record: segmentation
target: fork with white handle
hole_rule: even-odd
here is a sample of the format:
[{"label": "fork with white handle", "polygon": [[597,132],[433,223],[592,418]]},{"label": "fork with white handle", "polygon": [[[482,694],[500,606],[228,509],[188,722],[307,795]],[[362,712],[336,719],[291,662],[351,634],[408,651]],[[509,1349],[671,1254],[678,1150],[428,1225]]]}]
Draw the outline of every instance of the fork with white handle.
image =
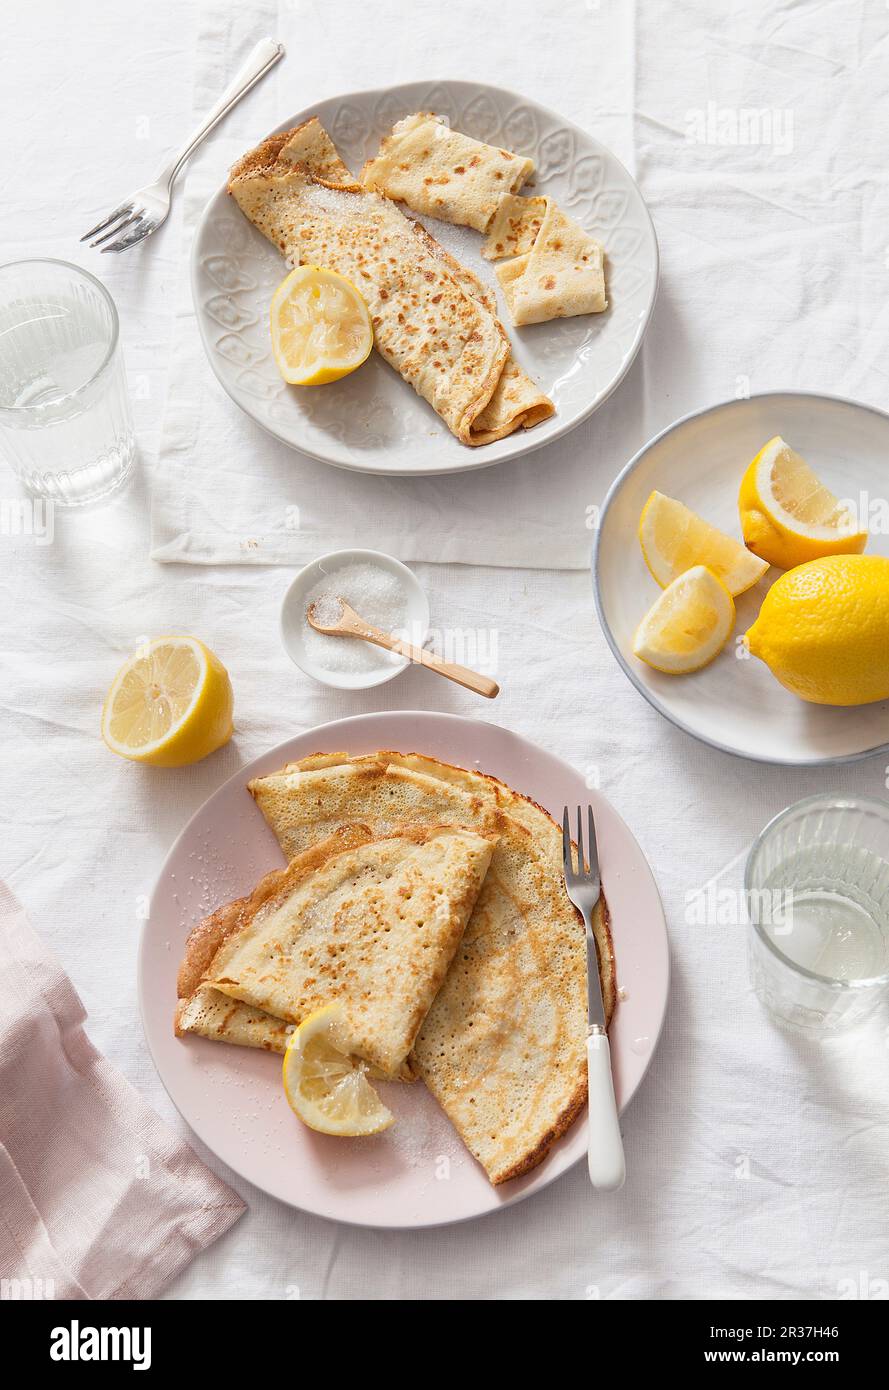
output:
[{"label": "fork with white handle", "polygon": [[596,942],[592,924],[593,913],[601,895],[601,887],[595,826],[592,807],[588,806],[588,848],[585,861],[582,809],[577,807],[577,869],[573,862],[568,809],[566,805],[563,815],[563,857],[566,891],[572,903],[582,914],[586,929],[588,1004],[587,1060],[588,1064],[588,1163],[590,1179],[597,1189],[611,1191],[619,1189],[625,1181],[625,1162],[614,1089]]},{"label": "fork with white handle", "polygon": [[122,252],[148,237],[162,225],[170,211],[172,186],[178,174],[191,155],[236,104],[285,54],[284,46],[268,37],[258,43],[222,95],[179,151],[160,172],[154,182],[138,190],[79,240],[84,241],[94,238],[89,245],[102,247],[102,252]]}]

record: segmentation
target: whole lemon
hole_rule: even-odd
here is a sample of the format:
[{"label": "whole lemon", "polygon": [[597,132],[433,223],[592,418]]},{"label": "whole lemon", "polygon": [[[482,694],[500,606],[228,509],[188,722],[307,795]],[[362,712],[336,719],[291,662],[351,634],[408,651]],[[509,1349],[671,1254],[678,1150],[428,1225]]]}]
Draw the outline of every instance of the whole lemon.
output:
[{"label": "whole lemon", "polygon": [[746,638],[751,653],[764,661],[781,684],[807,702],[848,706],[868,703],[889,698],[889,558],[864,555],[835,555],[810,561],[786,572],[770,589]]}]

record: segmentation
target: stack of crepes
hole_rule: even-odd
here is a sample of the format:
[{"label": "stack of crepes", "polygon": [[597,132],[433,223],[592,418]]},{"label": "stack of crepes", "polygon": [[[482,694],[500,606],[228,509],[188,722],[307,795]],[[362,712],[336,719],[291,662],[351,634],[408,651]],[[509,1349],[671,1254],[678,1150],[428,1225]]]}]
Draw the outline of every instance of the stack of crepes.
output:
[{"label": "stack of crepes", "polygon": [[512,321],[517,326],[605,311],[606,307],[604,253],[602,245],[546,196],[518,197],[519,190],[534,171],[532,161],[451,130],[446,123],[432,113],[415,113],[398,122],[382,143],[378,155],[366,163],[360,175],[362,184],[406,204],[414,211],[473,228],[487,235],[481,254],[490,261],[509,258],[497,271]]},{"label": "stack of crepes", "polygon": [[[495,779],[416,754],[384,752],[358,757],[318,754],[250,783],[250,790],[290,863],[263,882],[252,896],[222,908],[192,931],[179,979],[178,1033],[194,1032],[216,1040],[283,1051],[290,1029],[313,1008],[336,999],[344,1005],[354,1049],[381,1076],[423,1080],[493,1183],[497,1184],[531,1170],[578,1115],[586,1100],[586,951],[583,925],[567,898],[561,879],[561,832],[544,810]],[[613,1011],[617,991],[607,909],[602,899],[595,926],[607,1018]]]},{"label": "stack of crepes", "polygon": [[229,190],[247,217],[277,247],[291,265],[314,264],[341,273],[359,289],[368,306],[374,330],[374,345],[386,361],[430,404],[461,443],[475,446],[490,443],[520,428],[530,428],[554,414],[554,406],[514,360],[507,335],[497,316],[495,298],[476,276],[453,258],[419,223],[407,218],[389,197],[368,190],[355,180],[315,117],[293,130],[271,137],[241,159],[231,172]]}]

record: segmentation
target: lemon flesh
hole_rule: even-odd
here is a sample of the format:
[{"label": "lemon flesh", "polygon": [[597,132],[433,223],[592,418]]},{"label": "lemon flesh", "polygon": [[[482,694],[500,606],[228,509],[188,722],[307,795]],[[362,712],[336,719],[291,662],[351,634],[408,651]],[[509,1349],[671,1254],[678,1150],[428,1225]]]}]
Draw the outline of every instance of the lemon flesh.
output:
[{"label": "lemon flesh", "polygon": [[196,638],[188,636],[166,636],[147,641],[119,670],[108,694],[102,714],[102,737],[111,751],[125,758],[153,766],[172,767],[193,763],[209,755],[230,740],[233,730],[233,691],[227,671],[215,655]]},{"label": "lemon flesh", "polygon": [[768,569],[768,562],[751,554],[740,541],[729,536],[710,524],[679,501],[654,490],[649,497],[640,516],[639,539],[645,561],[654,578],[664,588],[685,571],[695,566],[704,565],[719,578],[732,595],[738,595],[753,586]]},{"label": "lemon flesh", "polygon": [[366,360],[373,346],[373,331],[366,303],[353,284],[338,273],[313,266],[301,266],[291,272],[278,287],[272,299],[270,317],[273,352],[281,375],[288,384],[308,386],[325,384],[339,379],[355,370]]},{"label": "lemon flesh", "polygon": [[832,492],[823,484],[800,456],[780,437],[776,436],[763,447],[750,464],[742,480],[739,493],[739,511],[745,543],[751,551],[779,568],[787,569],[827,555],[862,552],[867,540],[867,532],[859,528],[855,519]]},{"label": "lemon flesh", "polygon": [[851,706],[889,698],[889,557],[839,554],[810,561],[783,574],[771,588],[746,638],[751,653],[764,661],[781,684],[808,703]]},{"label": "lemon flesh", "polygon": [[735,618],[735,608],[732,596],[719,578],[705,566],[695,566],[678,576],[662,593],[639,625],[633,643],[634,655],[656,669],[669,674],[686,674],[700,669],[711,662],[723,648],[732,630]]},{"label": "lemon flesh", "polygon": [[354,1137],[380,1133],[394,1123],[394,1116],[381,1101],[367,1079],[366,1064],[350,1055],[341,1006],[332,1004],[315,1011],[307,1017],[291,1036],[283,1059],[283,1081],[288,1103],[303,1122],[318,1132],[343,1137]]}]

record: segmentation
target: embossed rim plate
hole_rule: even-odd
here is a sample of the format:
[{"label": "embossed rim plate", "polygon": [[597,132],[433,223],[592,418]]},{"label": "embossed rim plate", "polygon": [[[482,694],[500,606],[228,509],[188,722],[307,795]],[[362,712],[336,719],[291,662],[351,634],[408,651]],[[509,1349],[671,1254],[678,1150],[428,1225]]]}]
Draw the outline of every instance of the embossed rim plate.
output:
[{"label": "embossed rim plate", "polygon": [[595,808],[602,875],[610,909],[621,998],[610,1031],[618,1104],[624,1109],[641,1084],[657,1045],[667,1005],[670,969],[666,925],[657,887],[638,843],[613,807],[568,764],[501,726],[448,713],[397,710],[332,721],[284,743],[235,773],[194,815],[170,851],[155,886],[139,952],[139,994],[142,1019],[151,1055],[172,1101],[201,1140],[240,1176],[293,1207],[352,1224],[391,1228],[419,1228],[470,1219],[506,1207],[546,1187],[587,1153],[585,1112],[535,1171],[494,1189],[423,1085],[381,1087],[397,1118],[394,1128],[373,1139],[343,1141],[305,1129],[287,1107],[280,1078],[279,1056],[172,1034],[176,973],[185,938],[192,925],[220,902],[249,890],[263,873],[281,865],[281,851],[245,788],[247,781],[312,752],[346,750],[354,755],[382,748],[419,749],[442,760],[494,773],[559,816],[564,802],[592,801]]},{"label": "embossed rim plate", "polygon": [[[889,452],[889,415],[875,407],[844,398],[793,390],[769,392],[721,403],[683,417],[649,441],[619,474],[606,497],[593,553],[593,582],[597,609],[605,637],[624,673],[648,702],[679,728],[718,750],[756,761],[789,766],[837,765],[889,751],[886,735],[889,701],[847,708],[807,704],[782,687],[758,659],[734,660],[738,639],[754,620],[765,593],[781,572],[771,569],[756,586],[736,600],[738,617],[730,644],[710,666],[687,677],[671,677],[646,666],[631,654],[635,625],[660,592],[643,561],[637,538],[638,517],[650,492],[655,488],[679,499],[728,532],[740,537],[737,498],[742,473],[759,449],[770,437],[781,433],[840,497],[881,499],[885,494],[885,460]],[[866,553],[889,555],[889,536],[871,535]]]},{"label": "embossed rim plate", "polygon": [[514,146],[536,159],[538,190],[550,192],[571,215],[601,237],[605,246],[609,309],[603,314],[515,329],[510,326],[491,265],[480,258],[481,236],[473,231],[422,218],[441,242],[496,289],[517,359],[557,404],[554,418],[478,449],[460,445],[430,408],[375,353],[357,373],[330,387],[293,389],[281,382],[268,346],[267,311],[272,291],[287,270],[274,248],[249,225],[223,187],[209,200],[198,225],[192,247],[191,284],[198,326],[210,365],[227,394],[260,426],[283,443],[321,461],[353,471],[402,476],[419,476],[476,470],[530,453],[565,435],[598,408],[618,386],[634,360],[650,319],[658,284],[658,246],[650,216],[636,184],[619,160],[594,138],[541,105],[500,88],[462,81],[413,83],[326,99],[280,123],[283,131],[317,113],[353,170],[378,148],[379,140],[400,116],[419,109],[435,110],[472,136]]}]

